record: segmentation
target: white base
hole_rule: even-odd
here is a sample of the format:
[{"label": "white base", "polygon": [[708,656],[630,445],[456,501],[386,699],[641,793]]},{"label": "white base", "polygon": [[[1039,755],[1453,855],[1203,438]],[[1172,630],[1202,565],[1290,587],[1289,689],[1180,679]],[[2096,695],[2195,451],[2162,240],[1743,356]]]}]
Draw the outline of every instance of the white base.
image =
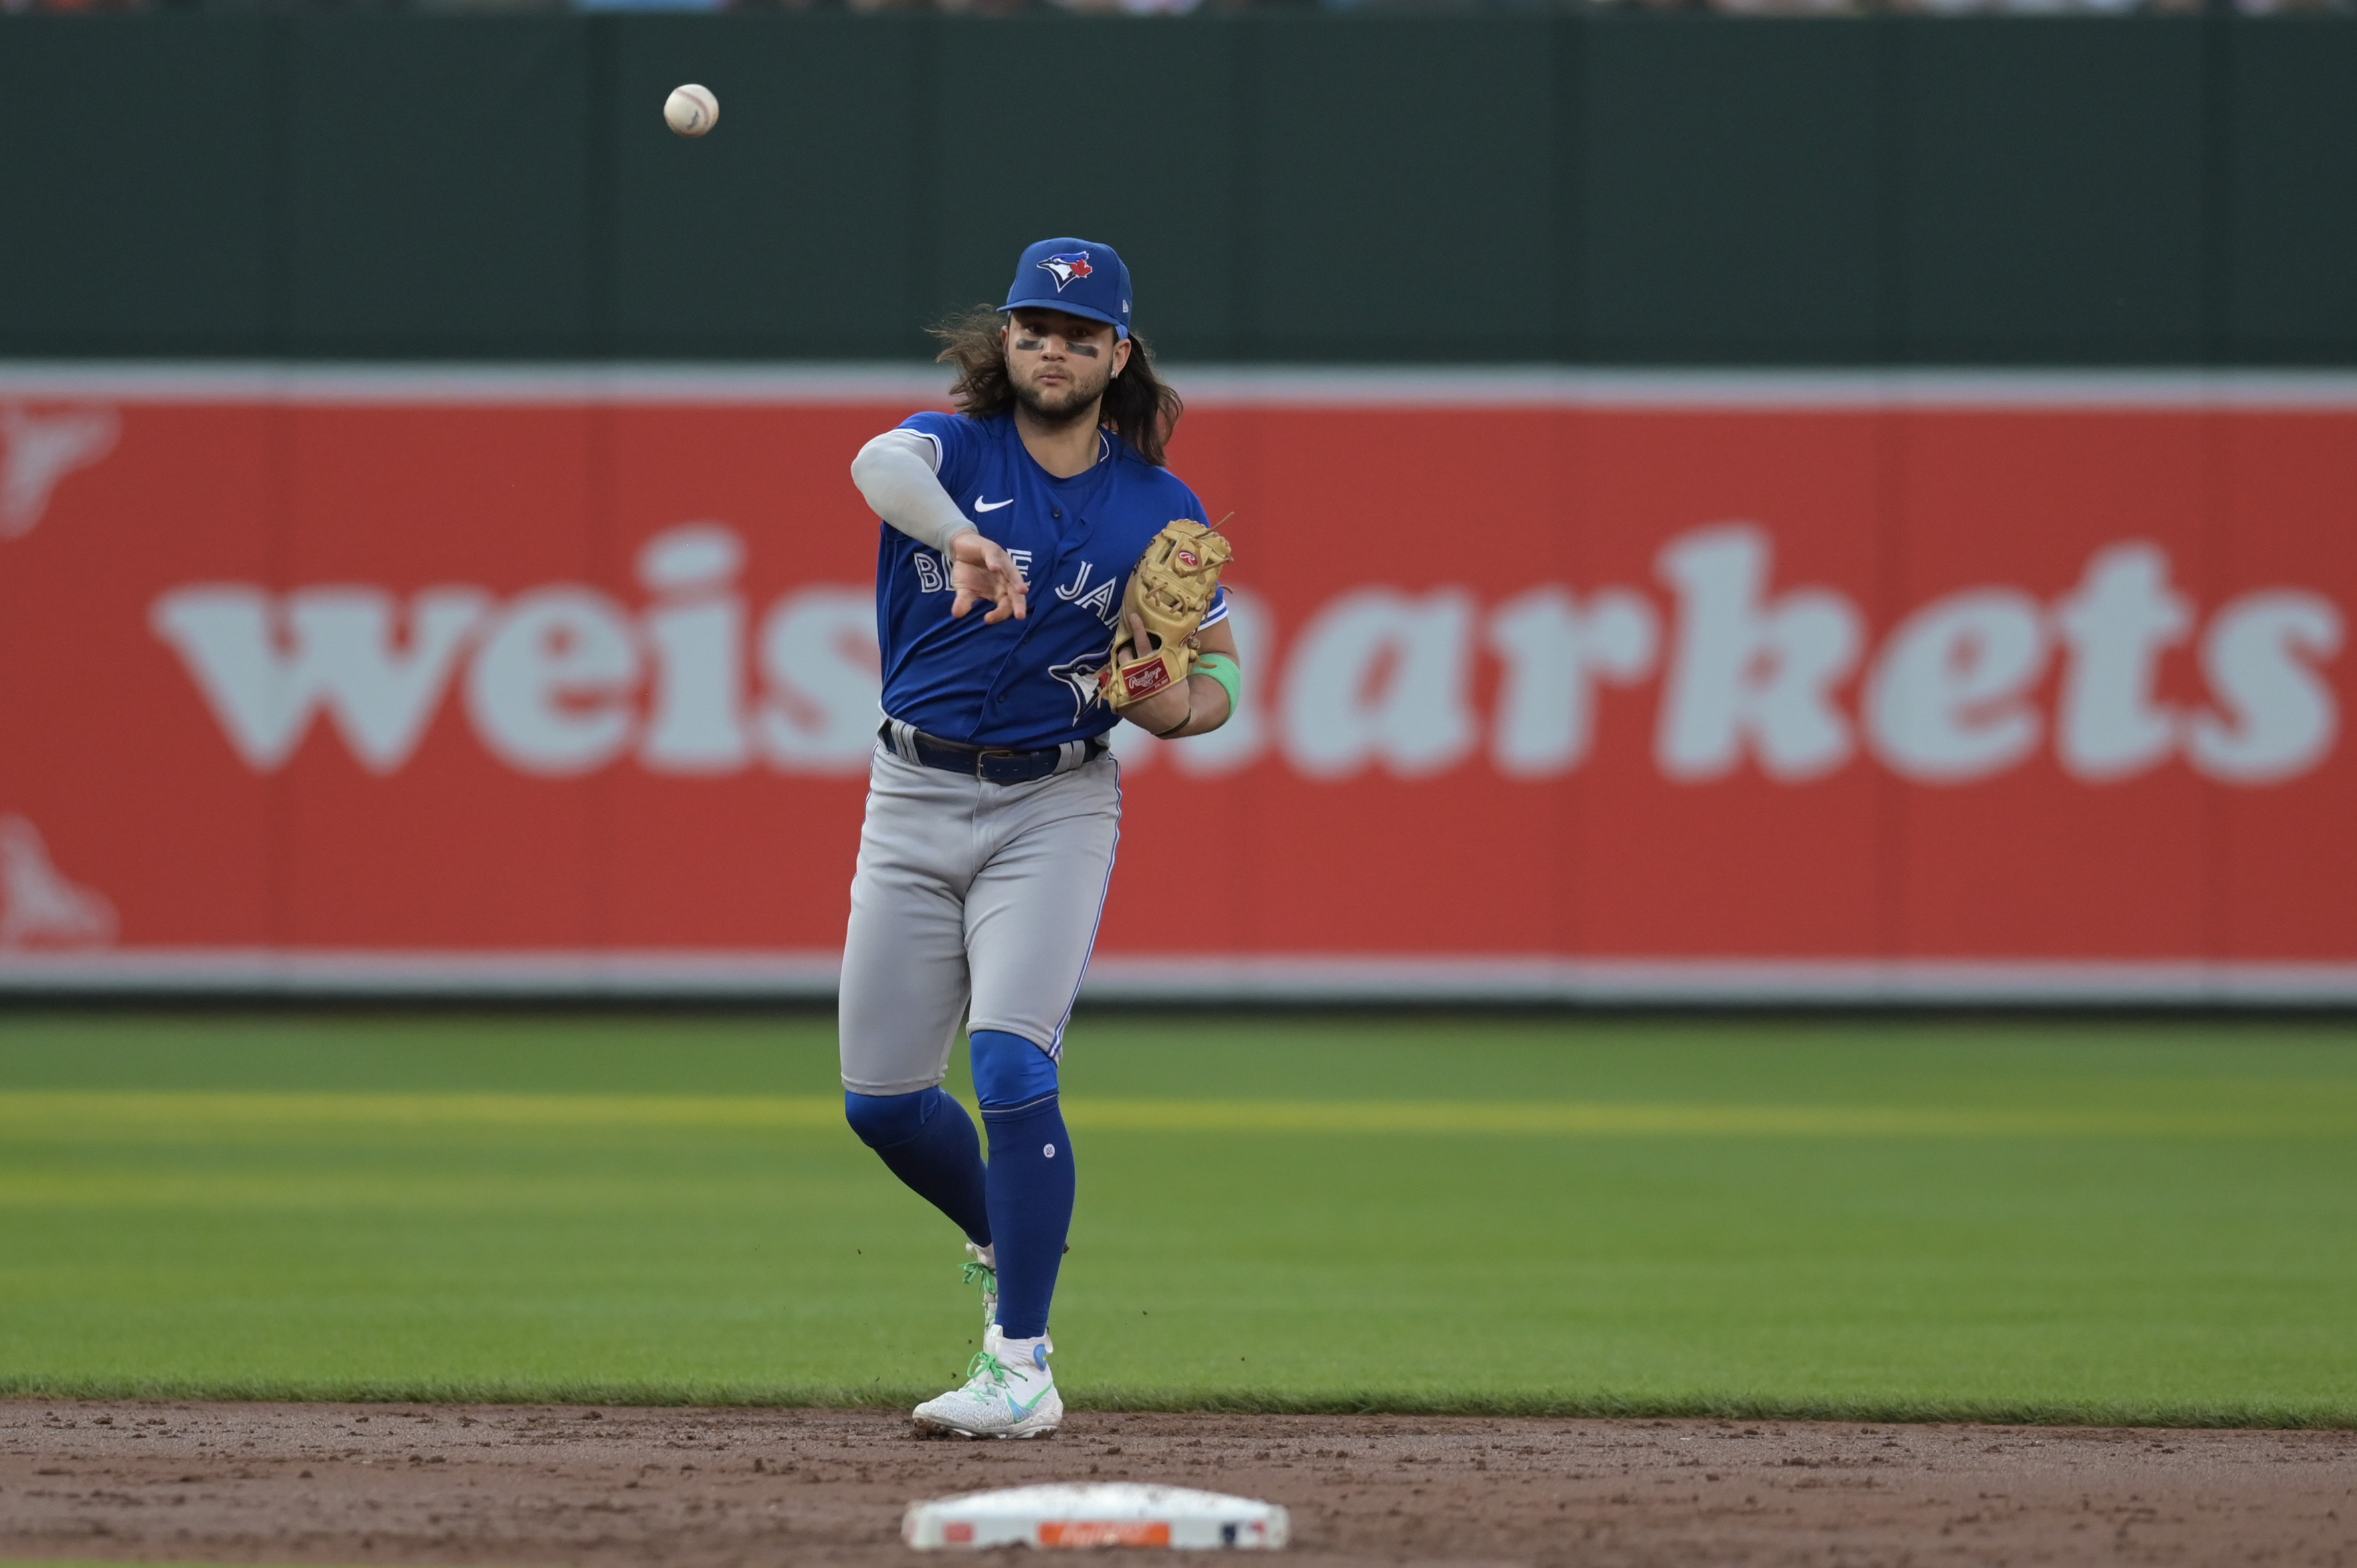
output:
[{"label": "white base", "polygon": [[1277,1549],[1286,1544],[1290,1517],[1283,1506],[1211,1492],[1135,1483],[1046,1484],[968,1494],[912,1504],[903,1517],[902,1540],[914,1549],[986,1549],[1016,1545],[1055,1548],[1127,1546],[1180,1549]]}]

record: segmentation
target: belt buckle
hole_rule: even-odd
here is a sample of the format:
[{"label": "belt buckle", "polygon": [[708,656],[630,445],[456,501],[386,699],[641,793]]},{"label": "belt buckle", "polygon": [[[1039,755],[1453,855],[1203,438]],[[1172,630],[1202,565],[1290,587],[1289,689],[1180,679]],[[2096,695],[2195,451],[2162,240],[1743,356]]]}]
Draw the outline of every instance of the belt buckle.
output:
[{"label": "belt buckle", "polygon": [[1012,748],[1003,747],[981,747],[976,750],[974,761],[975,777],[982,781],[999,781],[991,779],[986,770],[988,760],[994,757],[1016,758],[1022,754]]}]

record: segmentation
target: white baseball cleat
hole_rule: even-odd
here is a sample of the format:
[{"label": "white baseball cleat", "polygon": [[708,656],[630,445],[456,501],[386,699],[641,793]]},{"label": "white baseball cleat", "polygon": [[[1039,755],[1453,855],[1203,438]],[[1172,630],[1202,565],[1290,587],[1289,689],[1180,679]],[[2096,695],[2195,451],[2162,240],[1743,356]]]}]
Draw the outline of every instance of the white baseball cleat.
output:
[{"label": "white baseball cleat", "polygon": [[970,1365],[966,1385],[917,1406],[912,1415],[918,1430],[979,1438],[1034,1438],[1054,1432],[1060,1424],[1064,1409],[1047,1360],[1053,1346],[1047,1337],[1011,1341],[993,1334]]},{"label": "white baseball cleat", "polygon": [[988,1337],[996,1324],[998,1295],[994,1247],[967,1242],[964,1246],[972,1260],[963,1266],[965,1283],[979,1285],[982,1293],[986,1349]]}]

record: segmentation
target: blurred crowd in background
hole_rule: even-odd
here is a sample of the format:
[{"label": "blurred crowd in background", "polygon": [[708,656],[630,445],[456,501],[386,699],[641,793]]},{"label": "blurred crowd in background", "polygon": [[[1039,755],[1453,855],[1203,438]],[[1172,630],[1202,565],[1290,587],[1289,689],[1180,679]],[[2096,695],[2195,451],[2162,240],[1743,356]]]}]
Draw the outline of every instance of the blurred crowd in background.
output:
[{"label": "blurred crowd in background", "polygon": [[985,16],[1060,11],[1095,14],[1173,15],[1193,12],[1282,9],[1377,12],[1572,11],[1700,11],[1760,16],[1833,16],[1882,14],[2110,16],[2218,12],[2249,15],[2334,13],[2357,16],[2357,0],[0,0],[0,13],[104,13],[164,10],[436,11],[465,12],[808,10],[931,10]]}]

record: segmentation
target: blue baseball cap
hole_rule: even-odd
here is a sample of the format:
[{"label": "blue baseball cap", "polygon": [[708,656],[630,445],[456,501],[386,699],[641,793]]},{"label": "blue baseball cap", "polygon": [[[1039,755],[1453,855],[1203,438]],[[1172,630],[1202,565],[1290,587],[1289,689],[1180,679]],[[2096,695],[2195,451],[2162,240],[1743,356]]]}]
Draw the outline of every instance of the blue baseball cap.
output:
[{"label": "blue baseball cap", "polygon": [[1039,241],[1024,251],[1003,309],[1008,311],[1025,307],[1051,308],[1113,325],[1121,339],[1129,338],[1131,295],[1128,269],[1110,245],[1068,237]]}]

